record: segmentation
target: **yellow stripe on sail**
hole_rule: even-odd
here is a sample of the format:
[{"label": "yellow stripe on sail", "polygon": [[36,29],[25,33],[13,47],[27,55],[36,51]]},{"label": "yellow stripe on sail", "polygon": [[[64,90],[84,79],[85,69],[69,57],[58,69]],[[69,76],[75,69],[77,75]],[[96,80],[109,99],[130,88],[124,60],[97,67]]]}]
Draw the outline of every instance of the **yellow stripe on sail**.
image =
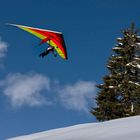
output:
[{"label": "yellow stripe on sail", "polygon": [[41,39],[45,39],[46,37],[41,34],[34,31],[28,28],[20,26],[17,26],[21,29],[23,29],[23,30],[28,32],[32,34]]},{"label": "yellow stripe on sail", "polygon": [[51,40],[46,43],[48,43],[55,48],[55,49],[60,56],[64,59],[65,59],[65,56],[61,49]]}]

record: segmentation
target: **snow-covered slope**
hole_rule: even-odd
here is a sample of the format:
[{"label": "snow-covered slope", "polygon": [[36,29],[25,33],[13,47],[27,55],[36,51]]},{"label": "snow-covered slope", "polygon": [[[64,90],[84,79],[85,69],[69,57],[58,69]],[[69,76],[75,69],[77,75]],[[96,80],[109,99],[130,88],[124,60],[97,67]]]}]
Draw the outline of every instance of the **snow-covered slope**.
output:
[{"label": "snow-covered slope", "polygon": [[38,133],[33,134],[25,136],[22,136],[14,138],[8,139],[11,140],[140,140],[140,116],[135,116],[137,117],[132,117],[110,121],[99,123],[94,123],[82,124],[64,128],[56,129]]}]

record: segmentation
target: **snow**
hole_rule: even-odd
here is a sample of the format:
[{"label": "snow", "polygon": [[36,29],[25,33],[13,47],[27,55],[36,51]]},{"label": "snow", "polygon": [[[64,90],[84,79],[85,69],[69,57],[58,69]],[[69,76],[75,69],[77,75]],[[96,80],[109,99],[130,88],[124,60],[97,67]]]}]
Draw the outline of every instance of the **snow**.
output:
[{"label": "snow", "polygon": [[131,84],[136,84],[134,85],[140,86],[140,83],[131,81],[128,82]]},{"label": "snow", "polygon": [[139,42],[135,44],[139,46],[140,44]]},{"label": "snow", "polygon": [[140,59],[140,58],[136,57],[134,57],[134,59],[139,61]]},{"label": "snow", "polygon": [[131,62],[127,64],[126,65],[126,66],[130,66],[140,69],[140,64],[132,64]]},{"label": "snow", "polygon": [[117,40],[124,40],[122,38],[118,37]]},{"label": "snow", "polygon": [[120,42],[117,44],[121,46],[124,44]]},{"label": "snow", "polygon": [[114,88],[114,86],[109,86],[109,88]]},{"label": "snow", "polygon": [[113,50],[121,50],[123,48],[119,47],[114,47]]},{"label": "snow", "polygon": [[140,140],[140,116],[134,116],[136,117],[131,117],[109,121],[98,123],[93,123],[81,124],[64,128],[62,128],[46,131],[29,135],[19,137],[8,139],[9,140]]},{"label": "snow", "polygon": [[139,69],[140,69],[140,65],[138,64],[135,66]]}]

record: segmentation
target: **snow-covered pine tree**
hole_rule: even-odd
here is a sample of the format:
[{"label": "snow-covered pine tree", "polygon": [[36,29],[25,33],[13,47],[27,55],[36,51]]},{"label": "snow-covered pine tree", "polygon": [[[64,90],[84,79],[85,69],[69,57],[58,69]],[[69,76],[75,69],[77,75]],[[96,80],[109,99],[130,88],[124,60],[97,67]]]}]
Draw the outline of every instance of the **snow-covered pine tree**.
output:
[{"label": "snow-covered pine tree", "polygon": [[109,69],[109,74],[103,77],[103,84],[97,85],[99,89],[98,96],[97,94],[96,100],[97,106],[92,108],[91,111],[92,114],[95,115],[98,120],[101,121],[109,120],[118,118],[131,116],[136,115],[140,115],[140,36],[138,36],[138,30],[135,30],[135,28],[134,23],[132,23],[130,28],[128,29],[123,30],[123,37],[121,38],[117,38],[117,44],[113,49],[113,54],[109,59],[107,65],[108,71]]}]

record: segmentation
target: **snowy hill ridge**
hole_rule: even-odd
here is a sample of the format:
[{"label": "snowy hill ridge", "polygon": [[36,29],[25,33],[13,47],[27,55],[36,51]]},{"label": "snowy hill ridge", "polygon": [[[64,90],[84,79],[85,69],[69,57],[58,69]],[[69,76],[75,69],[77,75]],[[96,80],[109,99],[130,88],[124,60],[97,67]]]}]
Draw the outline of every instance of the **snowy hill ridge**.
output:
[{"label": "snowy hill ridge", "polygon": [[140,140],[140,116],[134,116],[136,117],[131,117],[109,121],[98,123],[93,123],[81,124],[73,126],[63,128],[55,129],[47,131],[37,133],[29,135],[22,136],[14,138],[8,139],[9,140]]}]

